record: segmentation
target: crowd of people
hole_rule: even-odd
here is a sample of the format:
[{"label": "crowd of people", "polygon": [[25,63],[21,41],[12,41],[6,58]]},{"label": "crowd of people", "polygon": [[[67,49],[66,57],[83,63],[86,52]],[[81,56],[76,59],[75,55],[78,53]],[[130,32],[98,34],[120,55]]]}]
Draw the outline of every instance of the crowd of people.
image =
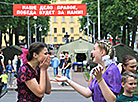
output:
[{"label": "crowd of people", "polygon": [[7,93],[7,87],[12,87],[10,88],[14,87],[14,86],[16,83],[17,72],[18,70],[22,65],[22,60],[20,59],[20,55],[17,56],[16,54],[13,59],[14,60],[9,59],[8,62],[9,63],[5,66],[4,62],[4,58],[3,53],[4,52],[0,51],[1,55],[0,53],[0,94],[3,88],[4,89],[5,89]]},{"label": "crowd of people", "polygon": [[[93,102],[115,102],[115,101],[119,102],[138,101],[138,96],[134,95],[133,93],[137,87],[137,77],[136,73],[137,67],[137,61],[135,57],[128,55],[122,57],[122,61],[118,64],[117,65],[116,53],[115,49],[112,45],[108,40],[100,40],[95,43],[94,47],[92,53],[91,51],[92,61],[98,65],[90,70],[90,78],[88,87],[84,87],[75,82],[71,80],[70,76],[71,62],[72,64],[71,59],[69,55],[69,52],[61,52],[58,59],[57,55],[54,55],[54,58],[50,59],[50,56],[46,47],[44,43],[38,42],[33,43],[30,45],[26,55],[24,54],[25,58],[21,60],[26,60],[26,63],[20,64],[22,63],[20,58],[21,57],[16,55],[12,61],[10,60],[9,59],[8,64],[5,68],[3,61],[4,57],[0,55],[1,63],[0,61],[1,69],[1,74],[0,79],[1,77],[4,84],[5,89],[7,89],[6,83],[9,81],[10,84],[15,76],[15,73],[17,73],[18,98],[18,102],[30,101],[31,102],[35,101],[36,102],[41,102],[42,98],[45,94],[50,94],[51,92],[51,85],[50,81],[61,82],[61,86],[68,85],[69,85],[82,95],[87,98],[91,97]],[[53,74],[55,78],[56,79],[49,79],[49,76],[47,71],[49,67],[50,63],[53,68]],[[58,68],[60,68],[62,74],[60,75],[59,76]],[[6,72],[8,73],[6,76]]]}]

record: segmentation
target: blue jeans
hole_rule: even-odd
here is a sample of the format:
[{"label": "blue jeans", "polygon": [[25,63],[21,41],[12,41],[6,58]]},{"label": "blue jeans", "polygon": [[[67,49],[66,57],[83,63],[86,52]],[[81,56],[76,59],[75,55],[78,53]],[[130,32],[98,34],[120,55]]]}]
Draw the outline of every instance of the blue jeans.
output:
[{"label": "blue jeans", "polygon": [[58,68],[54,68],[54,75],[58,75]]},{"label": "blue jeans", "polygon": [[8,79],[9,85],[12,85],[14,76],[14,73],[8,73]]},{"label": "blue jeans", "polygon": [[5,88],[6,91],[7,89],[7,84],[4,84]]},{"label": "blue jeans", "polygon": [[69,73],[70,71],[70,69],[66,69],[66,74],[68,79],[70,79]]},{"label": "blue jeans", "polygon": [[66,71],[65,73],[65,71],[67,70],[63,69],[62,70],[62,76],[65,76]]}]

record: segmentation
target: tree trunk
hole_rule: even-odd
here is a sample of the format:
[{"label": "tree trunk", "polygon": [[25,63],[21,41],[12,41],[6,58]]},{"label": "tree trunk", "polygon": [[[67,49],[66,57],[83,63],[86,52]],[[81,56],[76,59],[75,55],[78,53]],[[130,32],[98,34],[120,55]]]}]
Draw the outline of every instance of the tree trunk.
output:
[{"label": "tree trunk", "polygon": [[2,47],[2,34],[0,29],[0,50]]},{"label": "tree trunk", "polygon": [[127,46],[129,46],[130,42],[130,27],[128,23],[127,25]]},{"label": "tree trunk", "polygon": [[2,33],[4,33],[4,40],[7,48],[8,44],[7,39],[6,40],[6,35],[3,31]]},{"label": "tree trunk", "polygon": [[11,28],[9,28],[9,46],[12,46],[13,44],[13,32]]},{"label": "tree trunk", "polygon": [[105,39],[107,39],[107,34],[109,33],[105,33]]},{"label": "tree trunk", "polygon": [[137,24],[138,24],[136,20],[134,23],[134,28],[133,26],[134,30],[133,28],[132,39],[131,48],[134,49],[134,43],[136,35],[137,28]]},{"label": "tree trunk", "polygon": [[18,45],[19,43],[19,32],[17,28],[15,28],[15,45]]},{"label": "tree trunk", "polygon": [[122,43],[125,44],[126,44],[126,23],[123,27],[123,31],[122,38]]}]

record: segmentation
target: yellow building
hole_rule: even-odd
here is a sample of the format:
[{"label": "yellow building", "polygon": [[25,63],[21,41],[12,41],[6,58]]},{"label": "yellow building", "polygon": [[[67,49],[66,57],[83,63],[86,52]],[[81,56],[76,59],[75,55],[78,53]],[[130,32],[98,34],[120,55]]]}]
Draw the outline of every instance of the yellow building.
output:
[{"label": "yellow building", "polygon": [[[45,37],[45,43],[50,44],[64,44],[65,42],[65,38],[64,36],[67,32],[70,36],[69,35],[69,40],[75,40],[81,37],[84,39],[87,39],[87,36],[85,35],[83,35],[83,33],[80,29],[80,25],[81,27],[79,20],[79,16],[54,16],[56,17],[51,16],[50,19],[50,27],[49,29],[48,36]],[[53,0],[52,4],[81,4],[82,0]]]},{"label": "yellow building", "polygon": [[[48,36],[45,36],[44,39],[45,43],[48,44],[53,44],[51,45],[60,44],[65,44],[65,38],[64,36],[67,32],[69,35],[69,40],[75,40],[81,37],[82,37],[82,38],[87,40],[88,38],[88,37],[86,34],[85,36],[83,32],[80,28],[81,26],[79,20],[79,16],[51,16],[50,19],[50,26],[48,34]],[[81,4],[82,0],[51,0],[53,1],[52,4]],[[2,34],[3,38],[2,36],[2,46],[5,47],[6,45],[4,39],[4,34]],[[15,36],[13,33],[13,45],[15,45]],[[25,39],[25,36],[19,36],[19,40]],[[6,39],[9,40],[9,37],[7,33],[6,35]],[[89,36],[90,42],[91,40],[91,36]],[[34,33],[34,37],[35,39],[35,35]]]}]

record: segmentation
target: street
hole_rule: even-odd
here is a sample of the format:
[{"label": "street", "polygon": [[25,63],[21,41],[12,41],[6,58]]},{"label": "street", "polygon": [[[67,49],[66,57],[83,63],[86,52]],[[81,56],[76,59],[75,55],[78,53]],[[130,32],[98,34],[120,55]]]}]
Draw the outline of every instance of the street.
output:
[{"label": "street", "polygon": [[[50,95],[45,95],[42,101],[43,102],[91,102],[91,98],[88,98],[88,99],[78,94],[77,92],[73,91],[52,91]],[[17,100],[17,92],[13,91],[9,91],[7,94],[0,99],[0,102],[16,102]]]}]

